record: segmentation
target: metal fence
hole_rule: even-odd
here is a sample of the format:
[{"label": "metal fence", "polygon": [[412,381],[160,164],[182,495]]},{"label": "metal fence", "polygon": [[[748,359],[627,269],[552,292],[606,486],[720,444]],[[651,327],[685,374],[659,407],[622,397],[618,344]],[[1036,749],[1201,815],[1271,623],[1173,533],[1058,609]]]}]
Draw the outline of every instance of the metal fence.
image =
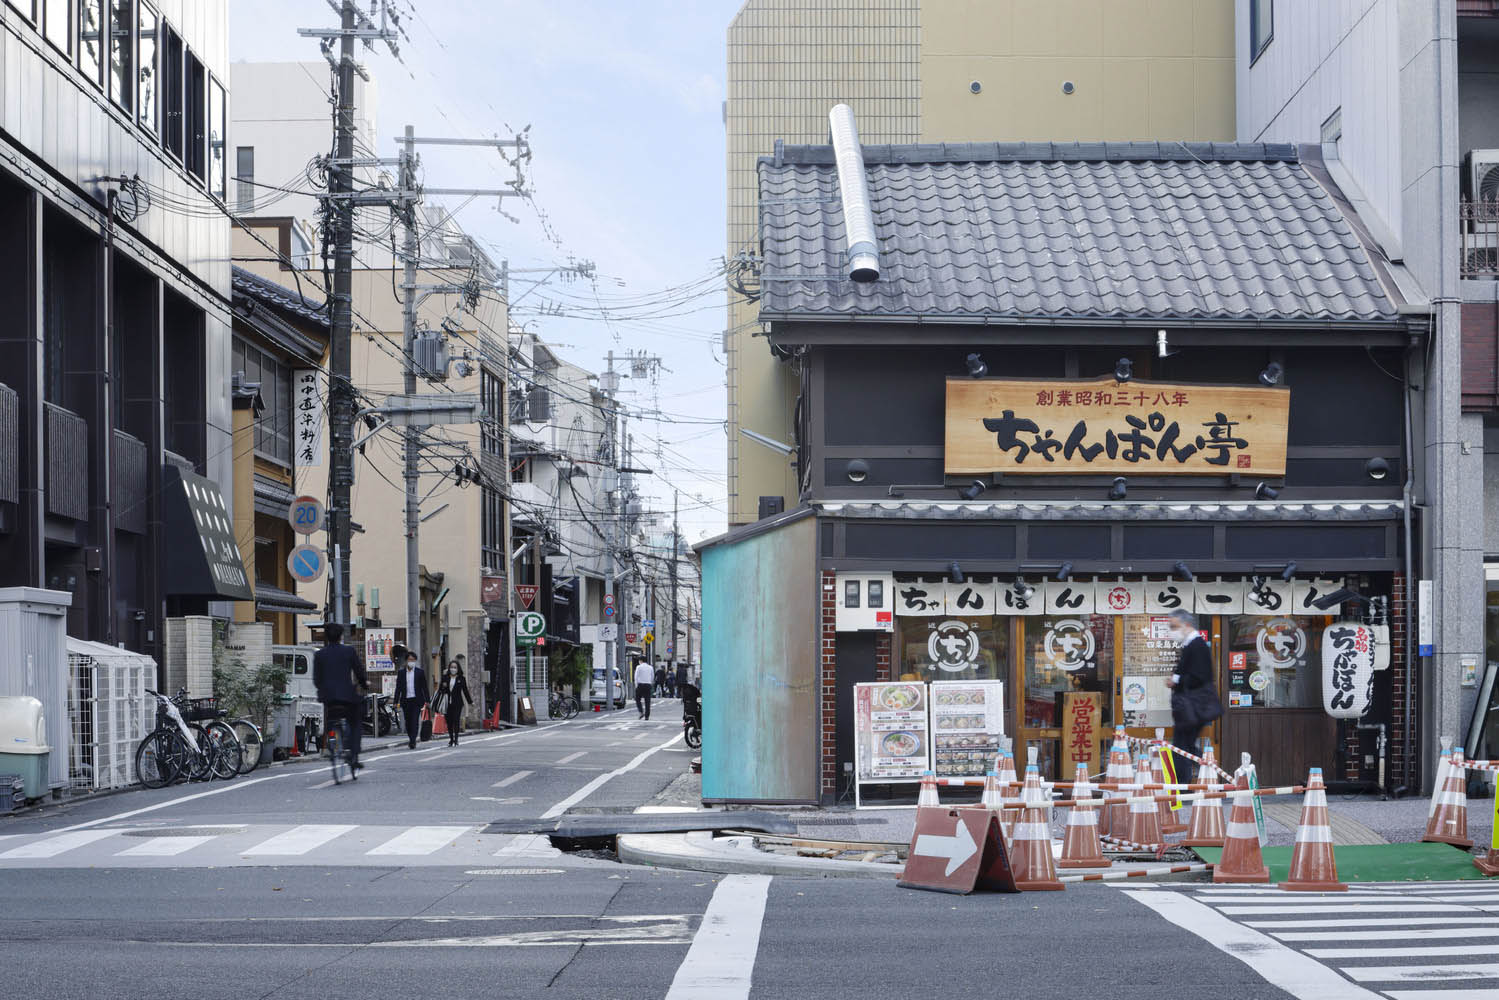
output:
[{"label": "metal fence", "polygon": [[1466,279],[1499,279],[1499,201],[1462,201],[1459,207],[1459,215],[1461,239],[1460,277]]},{"label": "metal fence", "polygon": [[135,753],[137,746],[154,725],[155,706],[145,693],[156,681],[156,664],[150,657],[70,638],[68,642],[69,686],[69,712],[73,735],[69,756],[70,787],[77,792],[126,787],[136,782]]}]

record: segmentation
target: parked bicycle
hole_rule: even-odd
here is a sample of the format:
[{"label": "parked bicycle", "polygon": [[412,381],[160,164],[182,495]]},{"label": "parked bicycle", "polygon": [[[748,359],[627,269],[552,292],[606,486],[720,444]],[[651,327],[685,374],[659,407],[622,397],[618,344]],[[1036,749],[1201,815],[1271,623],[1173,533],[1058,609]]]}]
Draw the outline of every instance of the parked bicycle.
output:
[{"label": "parked bicycle", "polygon": [[216,716],[210,721],[211,729],[188,721],[182,710],[187,701],[185,688],[171,698],[147,688],[147,693],[157,701],[156,728],[141,741],[136,752],[137,775],[142,784],[150,788],[160,788],[180,780],[208,780],[213,777],[228,779],[238,775],[244,749],[231,728]]},{"label": "parked bicycle", "polygon": [[549,703],[549,717],[554,718],[560,718],[569,719],[573,718],[579,713],[581,706],[579,700],[575,697],[556,690],[550,692]]}]

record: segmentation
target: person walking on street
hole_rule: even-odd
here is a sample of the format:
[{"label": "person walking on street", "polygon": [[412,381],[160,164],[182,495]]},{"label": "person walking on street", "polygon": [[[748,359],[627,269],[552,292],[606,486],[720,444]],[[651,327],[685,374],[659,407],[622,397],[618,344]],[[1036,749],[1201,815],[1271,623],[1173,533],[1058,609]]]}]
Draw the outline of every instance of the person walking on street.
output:
[{"label": "person walking on street", "polygon": [[354,649],[342,643],[343,625],[329,622],[324,628],[325,645],[314,654],[313,679],[319,700],[323,703],[325,726],[331,726],[335,721],[346,720],[348,724],[348,747],[350,768],[353,773],[362,768],[359,757],[362,741],[362,706],[364,694],[368,687],[366,671]]},{"label": "person walking on street", "polygon": [[[1197,621],[1194,615],[1184,610],[1171,611],[1174,635],[1180,646],[1177,668],[1166,685],[1172,689],[1173,745],[1193,755],[1200,753],[1197,742],[1202,728],[1220,716],[1222,709],[1214,684],[1211,652],[1205,637],[1197,630]],[[1191,783],[1195,780],[1196,763],[1178,755],[1176,766],[1180,783]]]},{"label": "person walking on street", "polygon": [[665,667],[662,665],[657,665],[654,676],[654,693],[657,698],[665,697]]},{"label": "person walking on street", "polygon": [[635,698],[640,718],[649,720],[654,676],[650,663],[644,660],[639,660],[634,672],[635,690]]},{"label": "person walking on street", "polygon": [[409,747],[415,750],[420,730],[422,710],[431,700],[426,672],[418,665],[416,653],[408,652],[402,647],[396,647],[402,656],[396,678],[395,697],[397,707],[401,712]]},{"label": "person walking on street", "polygon": [[458,663],[455,659],[449,663],[446,675],[441,682],[441,688],[437,698],[437,707],[444,715],[449,738],[448,746],[457,746],[462,712],[466,704],[472,704],[473,701]]}]

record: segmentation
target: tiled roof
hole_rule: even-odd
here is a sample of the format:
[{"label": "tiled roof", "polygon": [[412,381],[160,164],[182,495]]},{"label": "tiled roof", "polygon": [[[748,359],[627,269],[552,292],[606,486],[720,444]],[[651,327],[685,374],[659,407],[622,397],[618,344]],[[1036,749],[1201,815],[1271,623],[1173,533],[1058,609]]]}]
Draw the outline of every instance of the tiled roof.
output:
[{"label": "tiled roof", "polygon": [[1290,144],[1014,143],[864,147],[881,264],[879,281],[859,285],[845,278],[846,242],[832,147],[786,147],[760,162],[760,212],[763,252],[761,319],[858,317],[1004,323],[1069,318],[1391,322],[1397,312],[1353,226]]},{"label": "tiled roof", "polygon": [[236,265],[232,271],[233,290],[294,314],[302,319],[327,327],[329,323],[329,316],[324,304],[306,299],[299,292],[269,280]]}]

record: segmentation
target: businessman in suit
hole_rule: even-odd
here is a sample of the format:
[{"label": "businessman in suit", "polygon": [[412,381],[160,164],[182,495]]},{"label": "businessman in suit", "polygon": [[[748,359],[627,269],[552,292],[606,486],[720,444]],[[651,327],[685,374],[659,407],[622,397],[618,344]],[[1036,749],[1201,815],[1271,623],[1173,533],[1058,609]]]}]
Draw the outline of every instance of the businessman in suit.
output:
[{"label": "businessman in suit", "polygon": [[[1198,631],[1196,617],[1189,612],[1178,610],[1171,613],[1174,634],[1180,646],[1177,668],[1167,684],[1175,692],[1184,694],[1201,688],[1213,689],[1213,672],[1211,650],[1204,636]],[[1172,697],[1173,723],[1173,745],[1187,752],[1198,756],[1199,750],[1197,743],[1203,724],[1194,718],[1183,716],[1183,710],[1187,704],[1185,699]],[[1185,758],[1178,757],[1178,776],[1183,783],[1190,783],[1195,780],[1197,764]]]},{"label": "businessman in suit", "polygon": [[314,654],[313,677],[316,689],[325,709],[325,727],[341,718],[349,720],[350,769],[355,772],[363,766],[358,762],[362,741],[362,710],[364,693],[368,687],[367,676],[363,665],[354,649],[342,643],[343,625],[331,622],[324,627],[325,645]]},{"label": "businessman in suit", "polygon": [[402,650],[404,657],[397,672],[395,688],[395,701],[403,717],[409,748],[415,749],[419,735],[421,712],[431,699],[426,671],[419,666],[415,652]]}]

